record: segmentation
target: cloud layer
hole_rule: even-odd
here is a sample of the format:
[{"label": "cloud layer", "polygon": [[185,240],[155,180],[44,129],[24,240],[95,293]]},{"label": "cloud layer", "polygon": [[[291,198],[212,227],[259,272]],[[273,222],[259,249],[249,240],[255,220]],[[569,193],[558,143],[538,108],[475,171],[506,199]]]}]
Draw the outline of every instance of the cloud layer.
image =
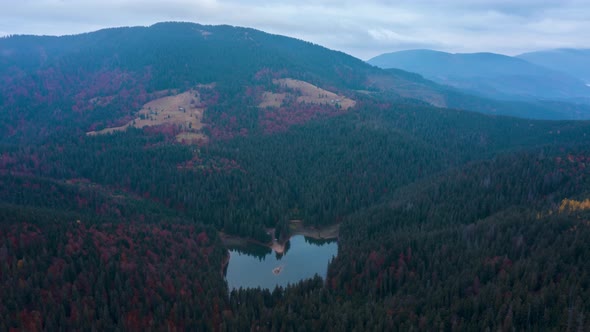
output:
[{"label": "cloud layer", "polygon": [[453,52],[475,52],[484,51],[513,54],[534,50],[563,47],[590,48],[590,0],[435,0],[368,0],[361,2],[357,0],[300,0],[296,1],[278,0],[166,0],[0,0],[0,35],[17,34],[42,34],[59,35],[93,31],[104,27],[146,25],[162,21],[189,21],[205,24],[226,24],[244,26],[303,39],[365,59],[386,52],[416,48],[429,48]]}]

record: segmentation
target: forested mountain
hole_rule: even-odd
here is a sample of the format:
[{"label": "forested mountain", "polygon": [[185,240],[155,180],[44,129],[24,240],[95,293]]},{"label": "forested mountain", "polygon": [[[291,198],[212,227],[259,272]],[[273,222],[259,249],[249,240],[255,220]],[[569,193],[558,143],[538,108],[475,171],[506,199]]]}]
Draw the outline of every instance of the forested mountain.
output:
[{"label": "forested mountain", "polygon": [[[382,71],[352,57],[301,41],[243,28],[168,22],[147,28],[121,28],[68,37],[17,36],[0,40],[2,59],[0,155],[0,330],[263,330],[590,330],[588,293],[590,248],[589,208],[590,121],[543,121],[500,116],[498,110],[554,114],[556,104],[505,103],[472,96],[400,70]],[[325,281],[318,277],[285,288],[228,290],[222,271],[229,257],[219,234],[229,234],[265,243],[271,240],[267,228],[280,228],[294,218],[309,226],[340,225],[338,256],[330,263]],[[187,135],[198,135],[199,140],[184,140]]]},{"label": "forested mountain", "polygon": [[543,66],[551,69],[569,74],[569,75],[583,80],[586,84],[590,84],[590,49],[551,49],[553,50],[539,51],[526,53],[516,56],[531,63]]},{"label": "forested mountain", "polygon": [[[226,26],[206,26],[188,23],[162,23],[147,27],[113,28],[85,34],[61,37],[39,36],[13,36],[0,39],[0,132],[7,133],[0,138],[2,142],[37,142],[57,131],[75,130],[79,133],[124,125],[135,118],[137,110],[150,100],[212,83],[216,88],[198,92],[203,106],[208,107],[204,120],[216,136],[231,137],[239,133],[258,130],[260,115],[256,110],[265,92],[285,93],[272,80],[287,78],[301,80],[348,97],[370,94],[385,94],[392,99],[417,99],[438,107],[460,108],[489,113],[543,119],[574,119],[589,118],[590,107],[557,103],[531,104],[497,102],[454,92],[407,73],[382,71],[348,55],[295,39],[265,33],[251,29]],[[285,119],[284,114],[272,114],[280,117],[280,122],[301,122]],[[319,110],[307,109],[305,114],[315,114]]]},{"label": "forested mountain", "polygon": [[[519,99],[523,100],[538,99],[576,100],[590,96],[590,90],[578,76],[571,75],[571,71],[559,71],[556,66],[546,67],[527,62],[526,56],[517,58],[490,53],[456,54],[427,50],[410,50],[383,54],[368,60],[368,63],[384,68],[396,68],[418,73],[432,80],[476,93],[488,97],[506,99]],[[583,66],[588,67],[587,62]]]},{"label": "forested mountain", "polygon": [[[268,84],[269,79],[285,76],[296,78],[301,75],[311,82],[319,81],[336,86],[358,87],[363,80],[349,75],[351,67],[365,65],[359,60],[342,54],[333,58],[335,52],[294,39],[266,34],[251,29],[178,23],[164,23],[148,27],[106,29],[93,33],[64,37],[15,36],[0,40],[2,55],[2,130],[19,139],[45,135],[62,127],[75,127],[82,131],[121,123],[122,118],[129,118],[141,105],[154,98],[153,94],[163,90],[192,88],[198,84],[217,84],[217,99],[244,93],[250,82],[258,80],[258,85]],[[330,59],[330,65],[325,65],[326,59]],[[298,56],[292,55],[297,48]],[[318,60],[310,63],[309,58]]]}]

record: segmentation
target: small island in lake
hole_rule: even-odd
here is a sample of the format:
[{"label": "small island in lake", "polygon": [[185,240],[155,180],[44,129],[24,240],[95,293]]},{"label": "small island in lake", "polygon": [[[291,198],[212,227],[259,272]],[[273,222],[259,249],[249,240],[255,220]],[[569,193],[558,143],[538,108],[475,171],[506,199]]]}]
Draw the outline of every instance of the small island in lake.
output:
[{"label": "small island in lake", "polygon": [[275,275],[279,275],[281,272],[284,266],[282,265],[281,265],[277,267],[272,270],[273,274]]}]

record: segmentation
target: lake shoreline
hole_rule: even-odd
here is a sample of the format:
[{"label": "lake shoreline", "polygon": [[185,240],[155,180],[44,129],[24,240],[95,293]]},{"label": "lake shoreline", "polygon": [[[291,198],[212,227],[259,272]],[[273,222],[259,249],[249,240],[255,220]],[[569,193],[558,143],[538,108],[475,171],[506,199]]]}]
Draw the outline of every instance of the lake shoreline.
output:
[{"label": "lake shoreline", "polygon": [[[222,232],[218,232],[223,244],[227,247],[238,246],[243,246],[249,244],[254,244],[266,247],[278,254],[284,254],[287,242],[294,236],[301,235],[318,240],[338,240],[340,224],[335,224],[323,227],[304,226],[302,221],[298,220],[289,221],[290,234],[288,238],[283,240],[272,239],[274,240],[268,243],[265,243],[249,238],[226,234]],[[274,237],[275,228],[268,228],[267,233]]]},{"label": "lake shoreline", "polygon": [[[240,289],[257,288],[272,290],[277,286],[284,287],[318,276],[325,279],[327,275],[329,264],[338,254],[338,244],[336,240],[318,240],[299,234],[292,236],[285,246],[285,254],[273,253],[268,244],[264,246],[242,239],[246,244],[243,248],[235,247],[228,247],[227,251],[231,258],[225,275],[225,279],[230,290]],[[314,237],[325,239],[331,234],[317,233],[318,229],[314,229]]]},{"label": "lake shoreline", "polygon": [[[298,220],[289,221],[290,236],[283,241],[274,239],[273,240],[269,247],[277,254],[284,254],[287,242],[294,236],[300,235],[318,240],[329,240],[338,239],[339,235],[339,230],[340,224],[336,224],[318,228],[311,226],[305,226],[302,221]],[[267,230],[270,234],[274,234],[275,229],[273,228]]]}]

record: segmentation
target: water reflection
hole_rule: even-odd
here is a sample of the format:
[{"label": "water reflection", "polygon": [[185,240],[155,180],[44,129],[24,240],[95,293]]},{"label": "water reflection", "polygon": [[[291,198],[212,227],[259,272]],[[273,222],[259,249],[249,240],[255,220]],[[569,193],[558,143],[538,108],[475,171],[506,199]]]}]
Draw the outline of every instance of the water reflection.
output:
[{"label": "water reflection", "polygon": [[237,252],[237,253],[253,257],[258,259],[261,261],[265,260],[266,256],[272,253],[271,249],[265,246],[252,244],[244,244],[246,245],[232,246],[229,248],[230,254],[233,252]]},{"label": "water reflection", "polygon": [[317,239],[310,237],[304,237],[305,242],[311,244],[319,246],[321,246],[329,244],[334,242],[337,240],[331,239]]},{"label": "water reflection", "polygon": [[284,286],[318,275],[325,278],[329,261],[337,255],[337,242],[333,240],[318,240],[298,235],[291,238],[285,247],[284,254],[272,254],[272,250],[266,247],[252,244],[230,249],[230,260],[226,272],[226,279],[230,289],[245,288],[263,288],[272,289],[276,286]]}]

